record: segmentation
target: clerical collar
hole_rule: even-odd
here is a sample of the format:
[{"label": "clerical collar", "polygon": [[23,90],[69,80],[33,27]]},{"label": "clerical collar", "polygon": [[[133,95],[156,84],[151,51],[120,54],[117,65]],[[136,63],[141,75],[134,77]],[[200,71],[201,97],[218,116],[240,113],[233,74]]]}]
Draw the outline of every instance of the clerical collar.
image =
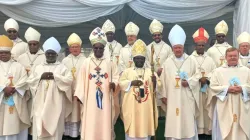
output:
[{"label": "clerical collar", "polygon": [[216,42],[215,45],[216,46],[224,46],[228,47],[228,43],[226,42],[225,42],[221,44],[220,44]]},{"label": "clerical collar", "polygon": [[47,63],[47,61],[45,59],[44,65],[57,65],[61,63],[58,61],[57,61],[54,63]]},{"label": "clerical collar", "polygon": [[229,68],[233,68],[238,67],[238,64],[234,66],[230,66],[228,65]]},{"label": "clerical collar", "polygon": [[131,48],[132,48],[133,45],[130,45],[128,44],[124,47]]},{"label": "clerical collar", "polygon": [[197,56],[206,56],[206,52],[205,52],[202,54],[198,54],[196,50],[192,53],[192,55]]},{"label": "clerical collar", "polygon": [[11,40],[16,43],[22,42],[22,40],[21,39],[17,37],[15,40]]},{"label": "clerical collar", "polygon": [[141,70],[145,69],[145,66],[142,66],[144,67],[139,68],[135,66],[135,68],[133,69],[137,70]]},{"label": "clerical collar", "polygon": [[107,44],[110,44],[115,43],[115,40],[111,41],[113,42],[107,42]]},{"label": "clerical collar", "polygon": [[244,58],[242,59],[246,58],[250,58],[250,54],[249,54],[245,56],[244,56],[240,54],[240,58]]},{"label": "clerical collar", "polygon": [[27,53],[29,53],[31,55],[37,55],[44,54],[44,53],[40,48],[36,54],[31,54],[30,51],[27,51]]},{"label": "clerical collar", "polygon": [[69,57],[78,58],[83,56],[83,54],[81,52],[79,55],[75,56],[73,54],[69,54]]},{"label": "clerical collar", "polygon": [[103,54],[104,55],[100,58],[96,58],[94,55],[94,54],[95,53],[91,54],[90,58],[91,56],[91,58],[96,60],[100,60],[100,61],[105,59],[105,55]]},{"label": "clerical collar", "polygon": [[179,58],[178,59],[175,55],[175,59],[179,61],[184,61],[185,60],[185,56],[184,55],[186,54],[184,54]]},{"label": "clerical collar", "polygon": [[162,40],[158,43],[157,44],[154,40],[154,44],[158,45],[162,44],[163,41]]}]

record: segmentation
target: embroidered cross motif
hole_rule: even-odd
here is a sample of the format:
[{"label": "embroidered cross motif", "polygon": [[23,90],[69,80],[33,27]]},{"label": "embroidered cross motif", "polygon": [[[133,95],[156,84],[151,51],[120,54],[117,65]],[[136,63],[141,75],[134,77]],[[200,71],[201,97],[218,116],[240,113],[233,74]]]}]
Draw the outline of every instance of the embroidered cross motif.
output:
[{"label": "embroidered cross motif", "polygon": [[96,95],[97,107],[101,109],[103,108],[102,104],[103,94],[101,90],[102,89],[101,86],[103,83],[101,82],[101,78],[107,79],[108,78],[108,74],[107,73],[101,74],[101,69],[98,65],[94,70],[96,71],[96,74],[91,74],[90,72],[89,76],[89,80],[96,79],[96,83],[95,81],[96,87]]},{"label": "embroidered cross motif", "polygon": [[99,28],[97,29],[95,29],[97,30],[92,33],[93,35],[97,35],[99,39],[100,38],[103,38],[101,36],[105,37],[105,34],[101,32],[101,29]]},{"label": "embroidered cross motif", "polygon": [[91,74],[90,72],[89,77],[90,80],[94,78],[97,80],[95,84],[98,86],[96,87],[100,87],[102,85],[101,78],[107,79],[108,78],[108,74],[107,73],[101,74],[100,70],[101,72],[101,68],[99,66],[95,68],[96,72],[96,74]]}]

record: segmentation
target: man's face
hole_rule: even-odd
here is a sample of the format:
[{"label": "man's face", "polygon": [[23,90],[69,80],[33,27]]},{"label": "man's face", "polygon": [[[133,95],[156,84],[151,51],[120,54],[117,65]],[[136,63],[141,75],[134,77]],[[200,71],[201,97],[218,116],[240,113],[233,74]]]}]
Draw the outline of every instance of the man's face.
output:
[{"label": "man's face", "polygon": [[216,34],[216,37],[217,43],[221,44],[225,42],[226,37],[225,34],[219,33],[220,34]]},{"label": "man's face", "polygon": [[129,45],[133,45],[137,38],[137,36],[133,35],[128,35],[127,37],[127,41]]},{"label": "man's face", "polygon": [[226,57],[227,62],[229,66],[236,66],[238,64],[239,54],[237,50],[231,52],[227,52]]},{"label": "man's face", "polygon": [[145,61],[145,57],[141,56],[137,56],[133,58],[133,60],[135,64],[136,67],[138,68],[142,68],[144,65]]},{"label": "man's face", "polygon": [[155,42],[158,43],[162,40],[162,33],[158,32],[157,32],[153,34],[152,37]]},{"label": "man's face", "polygon": [[246,42],[244,42],[239,45],[239,50],[241,55],[245,56],[249,54],[250,46],[250,44]]},{"label": "man's face", "polygon": [[104,50],[104,45],[100,43],[97,43],[93,45],[93,49],[94,55],[96,58],[101,58],[103,56]]},{"label": "man's face", "polygon": [[174,55],[178,58],[179,58],[183,55],[184,51],[184,46],[180,45],[175,45],[174,47],[173,45],[173,49]]},{"label": "man's face", "polygon": [[58,56],[56,52],[52,50],[47,50],[45,53],[47,63],[55,63],[57,59],[57,55]]},{"label": "man's face", "polygon": [[196,43],[196,45],[195,49],[198,54],[204,54],[205,48],[206,43],[204,41],[200,41]]},{"label": "man's face", "polygon": [[69,48],[70,53],[75,56],[78,56],[81,52],[81,46],[78,44],[72,44]]},{"label": "man's face", "polygon": [[107,40],[108,42],[112,42],[114,39],[114,33],[110,31],[108,32],[106,32]]},{"label": "man's face", "polygon": [[11,58],[11,54],[10,51],[0,51],[0,60],[4,62],[8,62]]},{"label": "man's face", "polygon": [[29,41],[28,43],[29,49],[31,54],[36,54],[38,51],[40,47],[40,45],[38,41]]},{"label": "man's face", "polygon": [[18,33],[15,29],[11,28],[7,30],[7,36],[8,36],[10,40],[14,40],[18,37]]}]

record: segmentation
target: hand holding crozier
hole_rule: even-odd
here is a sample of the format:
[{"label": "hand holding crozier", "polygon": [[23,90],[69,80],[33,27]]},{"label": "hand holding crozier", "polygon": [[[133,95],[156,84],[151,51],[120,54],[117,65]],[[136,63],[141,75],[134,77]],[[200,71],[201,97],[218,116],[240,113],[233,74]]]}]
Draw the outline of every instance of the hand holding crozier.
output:
[{"label": "hand holding crozier", "polygon": [[143,82],[140,80],[134,80],[131,82],[131,86],[138,86],[138,87],[143,85]]}]

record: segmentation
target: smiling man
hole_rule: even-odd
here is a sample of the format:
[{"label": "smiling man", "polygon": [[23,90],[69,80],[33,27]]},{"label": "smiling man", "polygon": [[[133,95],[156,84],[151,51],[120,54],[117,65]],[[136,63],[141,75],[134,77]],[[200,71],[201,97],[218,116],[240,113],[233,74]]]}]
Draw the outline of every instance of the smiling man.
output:
[{"label": "smiling man", "polygon": [[235,48],[228,48],[225,54],[227,62],[220,67],[214,70],[210,83],[211,92],[208,92],[216,99],[215,110],[211,113],[214,113],[213,118],[213,140],[250,140],[250,115],[249,110],[250,100],[249,96],[250,88],[250,69],[238,63],[239,61],[239,51]]},{"label": "smiling man", "polygon": [[19,26],[15,19],[9,18],[4,24],[5,31],[6,31],[8,36],[10,40],[12,40],[14,45],[12,51],[11,49],[12,58],[15,60],[17,60],[19,56],[27,51],[28,51],[28,47],[27,43],[23,42],[19,37],[18,30],[19,32]]},{"label": "smiling man", "polygon": [[72,99],[71,86],[73,79],[72,75],[65,65],[57,61],[58,54],[60,51],[61,47],[58,41],[53,37],[51,37],[44,42],[43,47],[45,53],[46,61],[34,67],[29,78],[27,82],[29,85],[33,98],[33,102],[32,113],[31,117],[33,120],[33,140],[61,140],[64,132],[64,126],[65,118],[71,113],[72,109]]},{"label": "smiling man", "polygon": [[215,27],[216,41],[216,42],[212,47],[208,49],[207,54],[209,56],[213,59],[217,67],[219,67],[223,65],[226,61],[225,60],[225,52],[227,49],[233,47],[227,43],[226,40],[226,36],[228,32],[228,27],[227,23],[223,20],[222,21],[218,23]]},{"label": "smiling man", "polygon": [[78,100],[82,103],[81,122],[81,140],[112,140],[113,129],[113,122],[115,114],[114,110],[114,106],[110,99],[111,97],[113,102],[113,96],[116,89],[115,88],[118,82],[119,75],[115,64],[113,64],[110,60],[106,58],[104,54],[104,50],[107,40],[105,33],[98,27],[91,32],[89,39],[93,48],[93,53],[90,57],[86,58],[84,62],[81,66],[81,68],[78,73],[76,83],[76,88],[74,96],[78,98]]},{"label": "smiling man", "polygon": [[[75,33],[72,33],[69,37],[67,41],[67,43],[69,47],[70,54],[65,58],[63,59],[62,63],[70,70],[73,77],[72,90],[72,94],[73,96],[75,91],[77,72],[78,74],[80,67],[85,63],[83,63],[86,58],[82,52],[81,54],[82,41],[80,37]],[[71,137],[75,139],[80,135],[80,130],[79,132],[80,126],[80,104],[77,100],[77,98],[73,98],[73,107],[72,112],[68,118],[67,117],[65,127],[65,131],[64,135],[67,136]]]},{"label": "smiling man", "polygon": [[250,52],[249,54],[250,46],[250,34],[246,32],[241,33],[238,37],[237,40],[239,46],[240,60],[241,64],[248,67],[249,69],[250,67]]}]

